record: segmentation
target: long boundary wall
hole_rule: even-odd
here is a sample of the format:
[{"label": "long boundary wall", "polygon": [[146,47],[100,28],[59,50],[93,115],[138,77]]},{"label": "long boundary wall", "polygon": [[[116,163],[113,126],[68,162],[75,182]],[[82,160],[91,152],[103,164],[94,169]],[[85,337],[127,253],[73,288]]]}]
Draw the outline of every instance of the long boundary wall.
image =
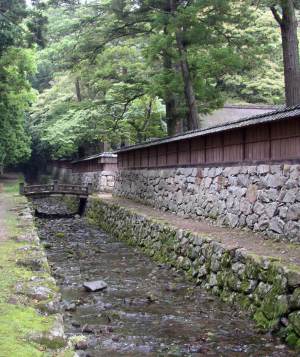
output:
[{"label": "long boundary wall", "polygon": [[294,242],[300,242],[300,165],[277,164],[271,165],[264,164],[249,166],[231,166],[220,167],[159,169],[153,170],[123,170],[119,172],[116,180],[114,194],[128,198],[168,211],[174,212],[181,215],[199,218],[203,217],[215,220],[218,224],[233,227],[246,227],[266,234],[270,236],[276,236]]}]

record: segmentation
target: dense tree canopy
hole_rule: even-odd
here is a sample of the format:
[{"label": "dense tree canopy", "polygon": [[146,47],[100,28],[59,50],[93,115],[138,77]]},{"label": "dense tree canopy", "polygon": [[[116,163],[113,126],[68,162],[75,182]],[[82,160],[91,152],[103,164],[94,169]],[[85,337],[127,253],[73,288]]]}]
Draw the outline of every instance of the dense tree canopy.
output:
[{"label": "dense tree canopy", "polygon": [[25,30],[21,25],[21,21],[26,17],[25,4],[25,0],[14,0],[10,1],[2,0],[0,2],[0,166],[7,164],[16,163],[29,157],[30,151],[30,140],[28,135],[25,131],[25,110],[28,109],[29,102],[33,99],[33,95],[30,84],[28,80],[28,75],[34,72],[34,63],[32,51],[24,48],[24,36]]},{"label": "dense tree canopy", "polygon": [[101,140],[110,142],[113,146],[142,141],[147,139],[198,127],[200,115],[222,106],[225,100],[270,103],[282,103],[283,96],[282,58],[280,48],[280,33],[271,14],[241,1],[200,0],[191,2],[162,0],[134,1],[127,0],[93,1],[56,1],[47,11],[49,23],[47,40],[49,45],[38,54],[38,73],[33,82],[34,86],[42,93],[32,109],[31,128],[35,145],[39,150],[48,150],[53,157],[75,155],[79,147]]},{"label": "dense tree canopy", "polygon": [[[1,100],[7,111],[2,123],[0,150],[7,163],[16,162],[28,157],[30,140],[35,155],[45,155],[53,158],[66,157],[76,157],[81,149],[104,141],[110,143],[113,148],[128,143],[134,143],[184,130],[195,129],[201,125],[201,115],[221,107],[225,101],[255,103],[282,104],[284,100],[284,67],[281,31],[276,14],[283,16],[282,1],[200,0],[191,1],[173,0],[91,0],[87,1],[71,0],[32,1],[34,6],[26,10],[23,0],[4,1],[0,3],[0,12],[10,20],[2,20],[0,45],[2,82],[0,88],[5,94]],[[38,94],[31,108],[26,130],[24,123],[25,114],[35,97],[28,82],[28,78]],[[37,71],[34,76],[34,51],[37,55]],[[10,136],[2,135],[4,128],[10,128]]]}]

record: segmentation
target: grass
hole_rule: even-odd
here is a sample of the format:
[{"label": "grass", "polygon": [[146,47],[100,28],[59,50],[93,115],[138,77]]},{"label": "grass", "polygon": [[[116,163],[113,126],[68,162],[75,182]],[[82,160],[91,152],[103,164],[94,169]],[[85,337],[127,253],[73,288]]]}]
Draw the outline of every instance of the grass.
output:
[{"label": "grass", "polygon": [[[17,266],[16,261],[21,254],[24,254],[17,249],[25,245],[10,238],[24,233],[18,227],[18,218],[15,211],[7,209],[5,211],[5,217],[0,217],[0,224],[3,224],[7,235],[7,239],[0,241],[0,342],[0,357],[24,357],[47,356],[53,356],[51,352],[47,351],[45,346],[29,341],[28,335],[34,332],[43,332],[47,331],[52,327],[53,321],[53,317],[42,316],[34,307],[35,302],[33,301],[23,304],[14,298],[15,283],[28,281],[35,273],[23,267]],[[6,206],[13,209],[24,202],[25,198],[18,196],[18,180],[12,181],[8,181],[4,183],[3,190],[0,194],[0,201],[5,202]]]}]

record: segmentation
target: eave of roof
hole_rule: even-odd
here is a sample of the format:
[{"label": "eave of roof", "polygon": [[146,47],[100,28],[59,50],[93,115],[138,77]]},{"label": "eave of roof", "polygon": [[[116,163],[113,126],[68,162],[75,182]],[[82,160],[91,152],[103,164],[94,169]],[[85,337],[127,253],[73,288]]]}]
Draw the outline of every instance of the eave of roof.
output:
[{"label": "eave of roof", "polygon": [[104,152],[97,154],[93,155],[77,160],[75,160],[71,162],[72,164],[82,162],[89,161],[91,160],[100,158],[104,157],[111,158],[115,158],[118,156],[114,153],[110,152]]},{"label": "eave of roof", "polygon": [[218,125],[204,129],[199,129],[178,134],[170,137],[166,137],[149,141],[144,143],[128,146],[115,151],[117,153],[119,153],[153,146],[168,143],[175,142],[180,140],[192,138],[220,132],[254,125],[287,119],[291,118],[300,117],[300,104],[295,106],[277,110],[253,116],[240,119],[236,121]]}]

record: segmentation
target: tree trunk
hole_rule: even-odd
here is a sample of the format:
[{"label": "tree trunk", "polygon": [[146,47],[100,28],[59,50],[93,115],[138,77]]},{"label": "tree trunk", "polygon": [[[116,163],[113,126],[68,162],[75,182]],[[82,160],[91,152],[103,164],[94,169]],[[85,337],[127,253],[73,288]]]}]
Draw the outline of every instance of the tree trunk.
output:
[{"label": "tree trunk", "polygon": [[75,87],[76,91],[77,101],[80,102],[82,101],[80,86],[80,83],[78,77],[75,82]]},{"label": "tree trunk", "polygon": [[182,75],[184,83],[184,90],[186,102],[188,109],[188,120],[187,122],[188,126],[188,130],[194,130],[199,128],[199,117],[197,105],[192,82],[188,63],[187,58],[187,53],[182,37],[182,32],[180,29],[176,34],[176,40],[178,49],[180,56],[180,63]]},{"label": "tree trunk", "polygon": [[300,75],[299,52],[297,32],[297,22],[293,0],[281,0],[282,13],[281,17],[274,7],[270,7],[275,18],[279,24],[281,29],[283,56],[284,67],[285,89],[286,105],[289,106],[300,104]]},{"label": "tree trunk", "polygon": [[[169,136],[172,136],[176,134],[177,120],[176,100],[173,92],[169,87],[169,83],[165,83],[165,99],[164,97],[166,108],[166,115],[167,131]],[[168,49],[164,49],[163,54],[163,65],[165,73],[168,74],[173,71],[172,58],[168,51]],[[164,12],[171,14],[171,0],[165,0],[163,8]],[[167,37],[168,33],[167,26],[169,22],[168,16],[166,17],[164,29],[164,33]]]},{"label": "tree trunk", "polygon": [[[176,102],[175,97],[171,90],[168,87],[168,83],[165,83],[165,99],[164,97],[166,108],[166,113],[167,131],[169,136],[175,135],[176,133],[177,119]],[[163,56],[163,62],[164,70],[168,73],[173,70],[172,65],[172,60],[170,56],[167,52],[168,51],[164,51]]]}]

